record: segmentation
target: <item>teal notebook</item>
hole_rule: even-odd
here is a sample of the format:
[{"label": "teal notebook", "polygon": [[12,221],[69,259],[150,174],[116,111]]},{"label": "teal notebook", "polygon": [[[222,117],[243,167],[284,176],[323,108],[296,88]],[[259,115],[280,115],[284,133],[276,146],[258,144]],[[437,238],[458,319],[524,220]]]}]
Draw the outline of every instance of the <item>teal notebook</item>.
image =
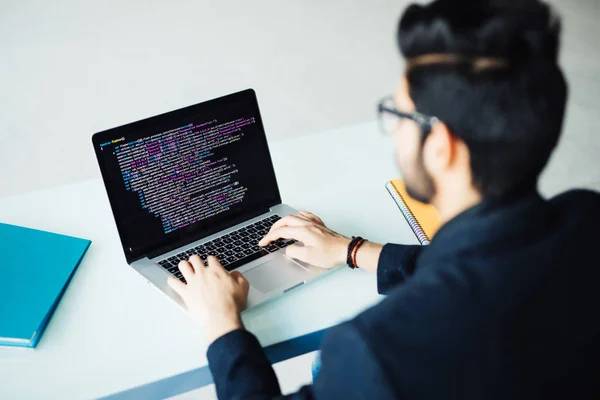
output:
[{"label": "teal notebook", "polygon": [[47,324],[89,246],[91,241],[63,235],[0,223],[0,346],[35,347],[40,339]]}]

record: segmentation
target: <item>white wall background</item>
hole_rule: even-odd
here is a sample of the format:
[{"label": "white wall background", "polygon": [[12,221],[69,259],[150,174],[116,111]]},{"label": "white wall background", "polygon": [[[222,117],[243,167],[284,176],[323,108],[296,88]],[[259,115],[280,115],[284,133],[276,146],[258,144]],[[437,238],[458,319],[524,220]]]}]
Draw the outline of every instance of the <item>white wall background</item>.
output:
[{"label": "white wall background", "polygon": [[[376,100],[393,90],[403,66],[393,41],[397,19],[407,2],[402,0],[264,0],[242,1],[175,0],[79,1],[0,0],[0,196],[99,176],[89,138],[95,132],[249,87],[257,89],[269,137],[272,141],[373,119]],[[600,187],[600,165],[596,155],[600,150],[600,139],[596,131],[600,119],[596,97],[600,90],[600,51],[594,43],[600,35],[600,2],[593,0],[560,0],[555,3],[565,18],[566,30],[563,63],[571,84],[571,101],[564,139],[543,182],[544,191],[550,193],[575,185]]]}]

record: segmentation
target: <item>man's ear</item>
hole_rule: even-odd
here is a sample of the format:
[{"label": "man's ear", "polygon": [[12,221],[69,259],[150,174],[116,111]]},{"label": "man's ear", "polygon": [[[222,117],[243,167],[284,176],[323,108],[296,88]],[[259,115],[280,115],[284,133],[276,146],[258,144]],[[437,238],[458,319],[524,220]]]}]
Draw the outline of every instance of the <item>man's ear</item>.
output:
[{"label": "man's ear", "polygon": [[423,158],[425,166],[431,175],[436,175],[448,169],[454,161],[456,154],[455,140],[447,126],[447,125],[440,121],[435,124],[427,137],[423,146]]}]

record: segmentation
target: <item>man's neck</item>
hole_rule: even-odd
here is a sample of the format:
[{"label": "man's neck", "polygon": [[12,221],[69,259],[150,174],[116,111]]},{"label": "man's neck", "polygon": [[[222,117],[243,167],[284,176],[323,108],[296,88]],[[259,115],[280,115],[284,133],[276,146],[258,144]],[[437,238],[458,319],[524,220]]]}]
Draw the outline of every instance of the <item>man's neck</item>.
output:
[{"label": "man's neck", "polygon": [[446,223],[468,209],[478,204],[482,201],[481,195],[474,188],[471,187],[467,188],[463,188],[439,190],[432,202],[438,210],[442,224]]}]

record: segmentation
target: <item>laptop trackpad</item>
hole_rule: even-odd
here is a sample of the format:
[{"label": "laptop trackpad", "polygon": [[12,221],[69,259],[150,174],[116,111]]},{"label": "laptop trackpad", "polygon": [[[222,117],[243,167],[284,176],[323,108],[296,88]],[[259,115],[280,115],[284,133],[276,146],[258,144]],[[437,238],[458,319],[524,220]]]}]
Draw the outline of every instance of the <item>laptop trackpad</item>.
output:
[{"label": "laptop trackpad", "polygon": [[286,257],[278,257],[278,258],[268,261],[253,268],[243,274],[249,282],[251,286],[263,293],[267,293],[278,288],[286,289],[295,285],[308,279],[310,274],[306,269]]}]

